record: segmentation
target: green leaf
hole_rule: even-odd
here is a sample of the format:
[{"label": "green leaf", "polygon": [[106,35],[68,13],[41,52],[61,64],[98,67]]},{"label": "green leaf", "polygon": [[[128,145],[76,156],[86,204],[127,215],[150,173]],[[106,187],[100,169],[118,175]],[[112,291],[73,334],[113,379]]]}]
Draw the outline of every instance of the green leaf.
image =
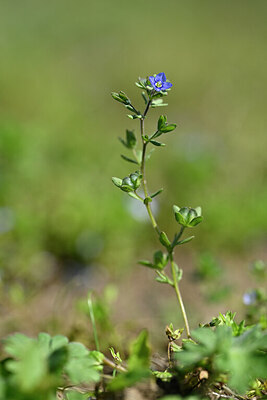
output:
[{"label": "green leaf", "polygon": [[125,101],[120,97],[118,93],[114,92],[112,92],[111,95],[113,98],[115,100],[124,104],[125,104]]},{"label": "green leaf", "polygon": [[159,239],[162,245],[169,249],[171,245],[171,243],[167,236],[165,232],[162,231],[159,236]]},{"label": "green leaf", "polygon": [[137,262],[139,263],[139,264],[150,268],[155,269],[156,267],[155,265],[150,262],[146,260],[141,260]]},{"label": "green leaf", "polygon": [[160,194],[163,190],[163,188],[160,189],[151,195],[150,197],[153,198]]},{"label": "green leaf", "polygon": [[62,335],[57,335],[53,337],[52,336],[50,347],[51,351],[53,351],[59,349],[59,348],[64,346],[68,344],[68,338]]},{"label": "green leaf", "polygon": [[122,184],[122,179],[116,177],[112,177],[112,181],[114,185],[120,188]]},{"label": "green leaf", "polygon": [[23,392],[31,392],[35,390],[43,380],[45,378],[47,371],[47,365],[45,357],[45,354],[37,341],[31,340],[24,348],[24,353],[20,353],[19,359],[15,360],[11,360],[7,361],[6,366],[9,371],[14,375],[14,379],[17,384]]},{"label": "green leaf", "polygon": [[[90,352],[83,345],[79,343],[70,343],[68,347],[69,351],[69,359],[66,365],[65,370],[71,380],[72,384],[76,384],[94,382],[98,382],[100,378],[100,373],[102,370],[102,365],[100,365],[99,361],[96,357],[95,352]],[[96,352],[101,355],[100,359],[103,359],[103,354]]]},{"label": "green leaf", "polygon": [[159,270],[156,270],[156,272],[158,275],[159,276],[155,278],[156,281],[160,283],[168,284],[172,286],[173,286],[173,283],[171,279],[166,275],[165,274],[164,272],[160,272]]},{"label": "green leaf", "polygon": [[177,126],[176,124],[168,124],[161,128],[161,132],[166,133],[173,131]]},{"label": "green leaf", "polygon": [[175,262],[174,264],[175,272],[178,283],[179,282],[181,281],[183,273],[183,270],[179,268],[177,264]]},{"label": "green leaf", "polygon": [[161,250],[155,252],[153,257],[154,261],[154,264],[160,269],[162,269],[167,265],[168,261],[168,255],[163,253]]},{"label": "green leaf", "polygon": [[136,145],[137,141],[136,137],[133,131],[127,129],[126,132],[126,140],[123,139],[119,137],[119,139],[124,146],[129,149],[134,149]]},{"label": "green leaf", "polygon": [[137,161],[128,157],[124,155],[121,155],[122,159],[123,159],[128,162],[139,165]]},{"label": "green leaf", "polygon": [[195,206],[195,210],[197,214],[197,216],[201,216],[202,214],[202,210],[200,206],[196,207]]},{"label": "green leaf", "polygon": [[180,245],[185,244],[189,242],[193,239],[194,239],[195,236],[191,236],[189,237],[177,242],[177,245]]},{"label": "green leaf", "polygon": [[175,217],[178,223],[183,226],[186,226],[186,221],[182,214],[178,213],[175,213]]},{"label": "green leaf", "polygon": [[150,362],[149,358],[150,354],[150,348],[148,344],[148,332],[145,330],[143,330],[132,344],[130,350],[130,356],[128,360],[128,367],[131,371],[131,369],[140,368],[149,368]]},{"label": "green leaf", "polygon": [[131,119],[137,119],[137,118],[141,119],[142,117],[142,115],[140,114],[133,114],[135,115],[128,114],[127,116]]},{"label": "green leaf", "polygon": [[149,369],[139,368],[141,369],[138,369],[130,370],[124,373],[122,373],[118,375],[108,384],[107,389],[111,391],[119,391],[127,387],[131,387],[132,386],[136,383],[148,378],[152,375]]},{"label": "green leaf", "polygon": [[167,144],[163,143],[153,140],[150,140],[150,143],[158,147],[162,146],[163,147]]},{"label": "green leaf", "polygon": [[88,400],[88,394],[83,394],[74,390],[65,390],[65,393],[64,391],[67,400]]},{"label": "green leaf", "polygon": [[154,108],[159,107],[168,106],[168,103],[154,104],[152,102],[151,107]]},{"label": "green leaf", "polygon": [[131,149],[135,148],[137,141],[136,137],[133,131],[127,129],[126,131],[126,135],[127,145],[129,149]]},{"label": "green leaf", "polygon": [[173,373],[166,371],[153,371],[153,375],[158,379],[162,380],[164,382],[170,382],[171,378],[172,380],[173,374]]},{"label": "green leaf", "polygon": [[134,192],[128,192],[127,194],[131,197],[137,200],[142,201],[144,201],[138,197]]},{"label": "green leaf", "polygon": [[4,340],[4,348],[7,353],[8,354],[16,358],[18,358],[22,357],[25,353],[25,348],[26,348],[32,344],[33,340],[33,339],[26,336],[26,335],[20,333],[16,333],[14,334],[9,336],[5,339]]},{"label": "green leaf", "polygon": [[68,359],[68,350],[67,346],[63,346],[65,347],[61,347],[51,353],[48,359],[48,366],[49,372],[53,373],[53,374],[57,373],[61,374],[62,370]]},{"label": "green leaf", "polygon": [[128,371],[120,374],[115,377],[108,386],[108,389],[112,391],[121,390],[126,387],[131,386],[143,379],[150,378],[151,374],[149,367],[149,363],[150,349],[148,345],[148,335],[147,331],[142,331],[138,337],[131,346],[129,359],[128,362]]},{"label": "green leaf", "polygon": [[162,131],[162,130],[165,126],[167,119],[167,117],[162,115],[161,115],[158,120],[158,131]]},{"label": "green leaf", "polygon": [[175,205],[173,205],[173,209],[174,213],[179,213],[180,209],[181,208]]},{"label": "green leaf", "polygon": [[146,96],[145,92],[143,92],[141,93],[145,103],[146,105],[148,102],[148,100]]},{"label": "green leaf", "polygon": [[203,221],[203,217],[201,216],[199,216],[195,218],[194,217],[188,225],[189,227],[193,227],[197,225]]}]

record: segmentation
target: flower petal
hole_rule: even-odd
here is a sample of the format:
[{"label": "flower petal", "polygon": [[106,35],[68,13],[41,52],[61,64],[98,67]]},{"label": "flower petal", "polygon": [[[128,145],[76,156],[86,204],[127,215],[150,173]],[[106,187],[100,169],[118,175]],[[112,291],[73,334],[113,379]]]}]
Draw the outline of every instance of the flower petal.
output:
[{"label": "flower petal", "polygon": [[164,72],[157,74],[156,78],[159,78],[157,79],[163,81],[161,82],[166,82],[166,76]]},{"label": "flower petal", "polygon": [[155,83],[155,77],[153,76],[149,76],[149,80],[152,85],[153,87]]},{"label": "flower petal", "polygon": [[172,83],[168,82],[164,82],[163,85],[162,90],[164,90],[168,89],[173,86]]}]

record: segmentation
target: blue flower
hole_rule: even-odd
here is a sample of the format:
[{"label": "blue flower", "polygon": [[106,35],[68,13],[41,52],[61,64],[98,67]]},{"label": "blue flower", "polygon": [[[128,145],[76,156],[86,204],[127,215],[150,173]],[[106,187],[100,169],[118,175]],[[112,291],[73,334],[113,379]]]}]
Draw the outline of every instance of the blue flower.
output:
[{"label": "blue flower", "polygon": [[257,293],[254,291],[249,291],[251,292],[246,292],[243,296],[243,303],[246,305],[251,305],[255,304],[255,303],[257,299]]},{"label": "blue flower", "polygon": [[150,76],[149,79],[150,82],[153,87],[157,92],[162,91],[168,89],[173,86],[170,82],[166,82],[166,76],[164,72],[160,73],[155,76]]}]

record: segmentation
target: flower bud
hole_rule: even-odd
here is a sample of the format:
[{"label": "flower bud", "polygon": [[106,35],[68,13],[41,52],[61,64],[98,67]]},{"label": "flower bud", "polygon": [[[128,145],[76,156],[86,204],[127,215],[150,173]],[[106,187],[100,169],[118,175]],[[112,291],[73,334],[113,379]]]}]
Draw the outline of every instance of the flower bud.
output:
[{"label": "flower bud", "polygon": [[174,213],[176,219],[179,224],[185,227],[193,227],[199,224],[203,219],[201,215],[201,209],[200,207],[192,208],[186,207],[180,208],[177,206],[173,206]]}]

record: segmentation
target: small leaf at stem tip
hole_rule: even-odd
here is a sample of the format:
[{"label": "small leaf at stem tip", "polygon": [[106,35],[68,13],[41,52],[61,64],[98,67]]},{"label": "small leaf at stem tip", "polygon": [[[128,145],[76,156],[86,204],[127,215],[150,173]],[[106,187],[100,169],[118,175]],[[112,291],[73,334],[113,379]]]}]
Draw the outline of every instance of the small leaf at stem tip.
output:
[{"label": "small leaf at stem tip", "polygon": [[118,94],[121,99],[126,103],[124,104],[129,104],[131,103],[130,100],[126,94],[122,91],[121,90]]},{"label": "small leaf at stem tip", "polygon": [[160,189],[156,192],[151,195],[150,197],[153,198],[160,194],[163,190],[163,188]]},{"label": "small leaf at stem tip", "polygon": [[154,145],[159,147],[159,146],[163,147],[167,145],[165,143],[157,142],[159,141],[150,140],[150,143]]},{"label": "small leaf at stem tip", "polygon": [[162,245],[168,249],[170,248],[171,244],[171,243],[167,236],[165,232],[162,231],[159,236],[159,239]]},{"label": "small leaf at stem tip", "polygon": [[168,124],[170,125],[165,125],[165,126],[161,128],[161,132],[166,133],[173,131],[176,127],[178,125],[174,124]]},{"label": "small leaf at stem tip", "polygon": [[181,245],[189,242],[193,239],[194,239],[195,236],[191,236],[189,237],[177,242],[177,245]]},{"label": "small leaf at stem tip", "polygon": [[112,181],[114,185],[120,188],[122,184],[122,179],[116,177],[112,177]]},{"label": "small leaf at stem tip", "polygon": [[111,95],[113,98],[114,99],[119,102],[125,104],[125,101],[124,100],[120,98],[119,94],[115,92],[112,92]]},{"label": "small leaf at stem tip", "polygon": [[124,155],[121,155],[121,158],[128,162],[133,163],[139,165],[137,161],[128,157]]}]

